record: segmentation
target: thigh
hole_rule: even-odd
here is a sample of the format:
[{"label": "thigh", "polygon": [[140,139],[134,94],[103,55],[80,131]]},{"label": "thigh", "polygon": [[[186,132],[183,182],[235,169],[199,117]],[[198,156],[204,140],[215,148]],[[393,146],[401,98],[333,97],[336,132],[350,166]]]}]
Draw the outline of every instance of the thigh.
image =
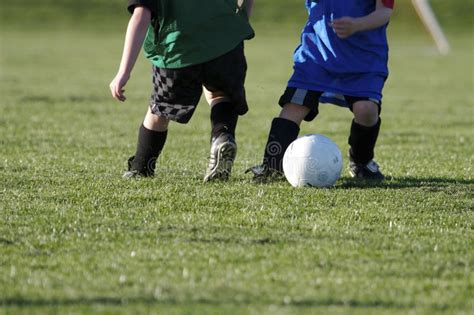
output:
[{"label": "thigh", "polygon": [[164,117],[168,119],[182,123],[187,123],[192,116],[198,103],[202,93],[202,70],[200,65],[176,69],[164,69],[153,66],[153,90],[150,102],[150,109],[153,114]]}]

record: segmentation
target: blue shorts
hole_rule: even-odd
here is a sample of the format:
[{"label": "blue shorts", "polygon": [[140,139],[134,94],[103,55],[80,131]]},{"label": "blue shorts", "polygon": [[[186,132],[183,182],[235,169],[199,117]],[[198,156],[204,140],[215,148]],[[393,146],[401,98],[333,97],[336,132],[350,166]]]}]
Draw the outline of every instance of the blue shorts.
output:
[{"label": "blue shorts", "polygon": [[346,95],[340,95],[325,93],[318,91],[309,90],[291,87],[287,87],[279,101],[279,105],[283,107],[286,104],[290,103],[304,106],[310,109],[310,111],[304,119],[306,121],[311,121],[319,114],[319,103],[331,103],[342,106],[347,107],[352,111],[353,104],[360,101],[370,101],[374,103],[378,106],[379,115],[381,111],[381,102],[377,100],[366,97],[362,97]]},{"label": "blue shorts", "polygon": [[382,90],[385,84],[386,76],[378,73],[355,73],[353,74],[329,72],[318,64],[312,63],[309,65],[306,63],[295,63],[294,68],[294,72],[288,83],[288,87],[306,90],[316,91],[320,91],[324,93],[320,100],[322,102],[327,102],[349,107],[343,96],[361,97],[375,102],[376,103],[381,103],[382,97]]}]

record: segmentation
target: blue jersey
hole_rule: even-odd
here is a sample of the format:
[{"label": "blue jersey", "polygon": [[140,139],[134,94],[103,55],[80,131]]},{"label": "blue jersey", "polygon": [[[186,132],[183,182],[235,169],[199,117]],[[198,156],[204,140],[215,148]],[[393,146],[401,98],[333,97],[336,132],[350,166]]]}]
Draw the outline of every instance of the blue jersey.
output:
[{"label": "blue jersey", "polygon": [[357,18],[368,15],[376,10],[376,0],[306,0],[309,17],[301,35],[301,43],[294,52],[294,68],[295,72],[289,82],[288,86],[337,94],[366,97],[380,101],[382,96],[381,92],[388,73],[388,47],[386,35],[386,25],[373,30],[358,32],[345,39],[338,38],[331,25],[332,21],[345,16]]}]

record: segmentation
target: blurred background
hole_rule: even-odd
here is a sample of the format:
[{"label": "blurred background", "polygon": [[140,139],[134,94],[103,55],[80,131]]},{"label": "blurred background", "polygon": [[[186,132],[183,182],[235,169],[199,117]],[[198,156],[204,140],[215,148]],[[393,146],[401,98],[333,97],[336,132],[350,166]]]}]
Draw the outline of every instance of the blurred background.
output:
[{"label": "blurred background", "polygon": [[[112,64],[118,66],[124,34],[129,16],[126,10],[127,0],[90,0],[86,1],[64,0],[60,1],[48,0],[20,0],[14,1],[0,0],[0,13],[1,67],[16,65],[15,57],[20,58],[21,52],[12,56],[6,53],[14,46],[26,53],[26,49],[22,49],[23,44],[28,45],[28,55],[22,58],[37,58],[39,62],[51,54],[63,52],[71,63],[79,64],[85,57],[88,62],[80,67],[96,66],[111,72],[108,77],[113,78],[113,69],[108,68]],[[268,38],[282,38],[282,48],[272,54],[267,54],[266,62],[274,60],[284,64],[283,70],[291,66],[291,54],[299,39],[299,33],[305,21],[306,13],[303,0],[256,0],[252,21],[258,37],[249,44],[258,46],[265,45]],[[389,30],[392,50],[402,49],[414,55],[435,53],[435,46],[430,36],[425,30],[412,5],[410,0],[397,0],[395,10]],[[441,25],[452,45],[467,47],[473,52],[473,18],[474,1],[456,1],[434,0],[430,2]],[[29,45],[25,42],[31,42],[41,37],[53,40],[47,45]],[[108,50],[108,57],[105,61],[101,53]],[[73,38],[74,44],[69,40]],[[36,55],[30,56],[35,51]],[[71,51],[72,46],[76,49]]]},{"label": "blurred background", "polygon": [[[1,0],[1,25],[3,29],[10,28],[29,30],[33,29],[53,29],[59,27],[73,27],[77,29],[93,29],[100,26],[100,31],[113,31],[123,28],[123,21],[127,19],[128,14],[125,9],[127,1],[123,0],[92,0],[84,1],[64,0],[60,1],[48,0],[23,0],[11,1]],[[303,0],[256,0],[253,21],[257,27],[270,23],[287,24],[301,23],[306,14]],[[441,24],[450,32],[471,32],[474,1],[458,1],[432,0],[430,2]],[[421,27],[409,0],[396,0],[396,7],[392,24],[392,30],[415,32]]]}]

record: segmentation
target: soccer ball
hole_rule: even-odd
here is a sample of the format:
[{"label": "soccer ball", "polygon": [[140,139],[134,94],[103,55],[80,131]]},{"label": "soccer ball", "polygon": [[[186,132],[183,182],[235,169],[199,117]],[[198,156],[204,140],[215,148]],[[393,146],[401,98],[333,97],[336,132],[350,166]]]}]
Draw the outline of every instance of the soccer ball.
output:
[{"label": "soccer ball", "polygon": [[329,187],[333,185],[340,176],[343,162],[341,152],[336,144],[330,139],[322,135],[316,134],[310,134],[299,138],[291,143],[284,154],[283,163],[283,169],[286,178],[293,187],[301,187],[305,186],[318,187]]}]

